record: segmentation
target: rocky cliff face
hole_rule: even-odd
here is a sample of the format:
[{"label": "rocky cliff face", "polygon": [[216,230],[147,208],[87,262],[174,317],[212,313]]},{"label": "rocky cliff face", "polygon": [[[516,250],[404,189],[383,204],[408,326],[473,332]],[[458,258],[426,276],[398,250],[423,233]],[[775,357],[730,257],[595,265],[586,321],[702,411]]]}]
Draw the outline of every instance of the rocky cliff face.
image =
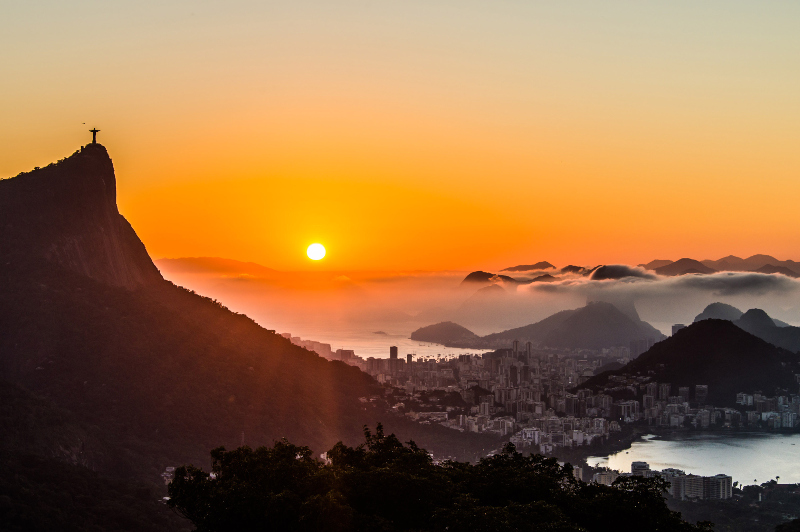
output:
[{"label": "rocky cliff face", "polygon": [[105,148],[98,144],[89,144],[71,156],[49,166],[0,181],[0,258],[8,263],[43,259],[106,284],[133,289],[157,283],[163,280],[132,227],[118,211],[116,203],[116,181],[112,162]]}]

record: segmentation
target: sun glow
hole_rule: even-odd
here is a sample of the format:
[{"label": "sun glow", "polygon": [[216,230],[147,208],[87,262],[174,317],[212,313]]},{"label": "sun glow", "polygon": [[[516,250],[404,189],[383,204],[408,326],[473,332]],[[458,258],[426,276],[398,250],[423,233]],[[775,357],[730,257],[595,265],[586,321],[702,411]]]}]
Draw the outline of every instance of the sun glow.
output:
[{"label": "sun glow", "polygon": [[307,256],[311,259],[316,261],[320,260],[325,257],[326,253],[326,249],[323,245],[318,243],[315,243],[310,245],[307,249]]}]

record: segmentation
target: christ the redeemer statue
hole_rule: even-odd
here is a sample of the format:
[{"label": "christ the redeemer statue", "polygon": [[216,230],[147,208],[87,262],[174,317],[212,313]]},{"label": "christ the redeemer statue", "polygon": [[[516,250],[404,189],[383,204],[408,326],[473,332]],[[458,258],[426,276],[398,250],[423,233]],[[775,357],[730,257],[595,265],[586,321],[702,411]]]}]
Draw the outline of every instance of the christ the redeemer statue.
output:
[{"label": "christ the redeemer statue", "polygon": [[92,144],[96,144],[96,134],[101,130],[97,130],[96,128],[93,129],[89,131],[93,134],[93,137]]}]

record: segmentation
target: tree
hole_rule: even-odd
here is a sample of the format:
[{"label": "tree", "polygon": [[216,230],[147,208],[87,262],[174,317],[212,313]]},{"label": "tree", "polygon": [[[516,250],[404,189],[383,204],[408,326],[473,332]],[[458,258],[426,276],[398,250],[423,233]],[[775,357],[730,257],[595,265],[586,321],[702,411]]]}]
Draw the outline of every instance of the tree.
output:
[{"label": "tree", "polygon": [[707,525],[690,525],[665,506],[663,480],[624,476],[611,487],[577,481],[569,464],[562,466],[555,459],[519,453],[510,442],[498,455],[482,459],[476,464],[449,461],[439,464],[413,442],[402,443],[394,434],[386,435],[379,424],[374,434],[364,427],[365,442],[354,448],[339,442],[328,452],[329,465],[313,459],[310,449],[296,446],[284,440],[255,450],[245,447],[230,451],[221,448],[213,450],[211,474],[189,465],[178,469],[169,490],[170,505],[193,522],[200,532],[272,530],[309,531],[432,531],[437,530],[491,532],[504,530],[591,531],[708,531]]}]

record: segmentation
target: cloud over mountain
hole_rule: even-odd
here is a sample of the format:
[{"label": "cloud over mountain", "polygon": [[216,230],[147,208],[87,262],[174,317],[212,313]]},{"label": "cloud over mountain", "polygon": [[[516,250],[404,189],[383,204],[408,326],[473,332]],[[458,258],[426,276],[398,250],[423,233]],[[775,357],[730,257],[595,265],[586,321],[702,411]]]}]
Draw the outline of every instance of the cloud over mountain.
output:
[{"label": "cloud over mountain", "polygon": [[626,265],[604,265],[606,266],[601,266],[594,270],[590,277],[593,280],[609,280],[620,279],[628,277],[637,277],[647,279],[655,279],[656,276],[639,267],[633,267]]}]

